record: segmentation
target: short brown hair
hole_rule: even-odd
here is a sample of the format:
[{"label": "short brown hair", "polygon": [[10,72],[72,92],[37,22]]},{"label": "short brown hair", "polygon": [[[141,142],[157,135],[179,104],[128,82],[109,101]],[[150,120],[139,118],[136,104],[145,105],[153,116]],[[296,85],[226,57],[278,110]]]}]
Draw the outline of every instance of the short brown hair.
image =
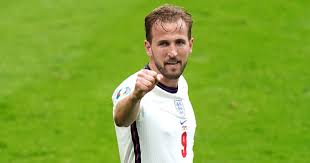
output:
[{"label": "short brown hair", "polygon": [[192,20],[191,14],[187,12],[184,8],[178,6],[167,4],[157,7],[145,17],[145,27],[146,37],[147,41],[151,42],[152,38],[151,32],[152,30],[153,25],[158,21],[162,22],[163,23],[172,22],[176,22],[180,19],[182,19],[182,21],[184,21],[188,28],[188,37],[190,40],[191,36],[191,30],[193,21]]}]

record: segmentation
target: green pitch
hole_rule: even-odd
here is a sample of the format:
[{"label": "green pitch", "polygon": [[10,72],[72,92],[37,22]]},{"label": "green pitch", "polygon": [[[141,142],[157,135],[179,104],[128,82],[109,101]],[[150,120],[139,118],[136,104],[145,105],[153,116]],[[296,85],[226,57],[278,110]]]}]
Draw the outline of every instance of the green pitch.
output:
[{"label": "green pitch", "polygon": [[[0,163],[7,163],[115,163],[119,161],[117,144],[113,124],[111,95],[116,86],[129,75],[144,66],[148,60],[143,48],[144,33],[143,24],[144,17],[151,9],[167,1],[145,1],[141,0],[105,2],[101,0],[87,1],[60,0],[52,1],[20,0],[20,1],[0,1]],[[260,1],[232,0],[201,1],[173,1],[189,9],[194,19],[193,34],[195,38],[194,50],[185,73],[189,86],[190,96],[196,113],[197,125],[195,144],[195,163],[310,163],[310,23],[309,0],[288,1],[264,0]]]}]

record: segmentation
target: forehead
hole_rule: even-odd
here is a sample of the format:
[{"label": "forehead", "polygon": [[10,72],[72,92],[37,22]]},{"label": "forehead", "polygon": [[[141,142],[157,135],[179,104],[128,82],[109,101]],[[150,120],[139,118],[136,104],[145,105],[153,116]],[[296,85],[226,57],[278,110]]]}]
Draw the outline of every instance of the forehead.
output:
[{"label": "forehead", "polygon": [[185,22],[181,19],[177,20],[179,21],[171,22],[166,22],[158,21],[154,23],[152,30],[152,40],[157,40],[168,39],[179,38],[183,38],[183,39],[187,38],[188,28]]}]

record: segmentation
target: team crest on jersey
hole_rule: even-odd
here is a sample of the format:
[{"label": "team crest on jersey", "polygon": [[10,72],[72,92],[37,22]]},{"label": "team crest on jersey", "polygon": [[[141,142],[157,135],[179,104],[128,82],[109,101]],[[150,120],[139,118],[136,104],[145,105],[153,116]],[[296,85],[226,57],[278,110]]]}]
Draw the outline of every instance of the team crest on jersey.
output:
[{"label": "team crest on jersey", "polygon": [[181,99],[178,99],[174,101],[176,109],[180,116],[184,118],[185,116],[185,109],[183,103]]},{"label": "team crest on jersey", "polygon": [[125,87],[121,89],[120,89],[117,94],[116,99],[119,99],[119,97],[126,95],[130,93],[130,88],[129,87]]}]

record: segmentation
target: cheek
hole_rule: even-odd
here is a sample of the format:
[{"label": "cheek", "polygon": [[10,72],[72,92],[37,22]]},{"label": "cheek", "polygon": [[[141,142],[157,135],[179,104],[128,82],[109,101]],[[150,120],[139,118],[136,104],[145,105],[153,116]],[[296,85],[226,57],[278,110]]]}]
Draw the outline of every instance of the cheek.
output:
[{"label": "cheek", "polygon": [[184,49],[179,49],[178,54],[181,56],[179,57],[186,58],[187,58],[190,53],[190,49],[188,48],[182,48]]},{"label": "cheek", "polygon": [[165,57],[165,55],[169,52],[167,50],[163,49],[155,48],[154,50],[153,48],[153,53],[157,58],[161,58]]},{"label": "cheek", "polygon": [[161,62],[159,61],[163,60],[164,57],[163,52],[157,49],[153,49],[152,52],[153,55],[152,56],[157,62]]}]

